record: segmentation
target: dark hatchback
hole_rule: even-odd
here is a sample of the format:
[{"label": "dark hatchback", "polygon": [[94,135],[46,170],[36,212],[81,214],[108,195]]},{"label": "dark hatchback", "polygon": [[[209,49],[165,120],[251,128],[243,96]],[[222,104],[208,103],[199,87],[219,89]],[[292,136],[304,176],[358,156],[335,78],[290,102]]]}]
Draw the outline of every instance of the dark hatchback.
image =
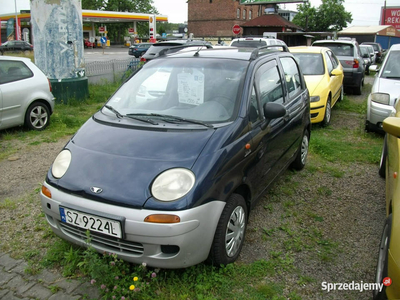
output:
[{"label": "dark hatchback", "polygon": [[11,40],[13,41],[8,41],[0,45],[0,53],[2,56],[5,52],[10,51],[33,51],[33,45],[30,44],[30,43],[23,41]]},{"label": "dark hatchback", "polygon": [[310,99],[303,76],[295,59],[288,51],[271,50],[266,47],[257,49],[234,48],[185,50],[169,55],[164,55],[146,64],[119,88],[102,109],[92,116],[79,130],[58,155],[48,173],[41,191],[42,209],[53,231],[65,240],[87,247],[86,231],[90,230],[90,244],[99,252],[112,252],[127,261],[165,268],[179,268],[191,266],[208,259],[217,265],[234,262],[239,255],[244,241],[249,212],[274,180],[290,166],[300,170],[305,166],[310,136]]},{"label": "dark hatchback", "polygon": [[134,44],[129,47],[128,54],[131,55],[135,56],[137,58],[141,57],[142,55],[146,53],[146,51],[150,48],[153,43],[137,43],[139,44]]}]

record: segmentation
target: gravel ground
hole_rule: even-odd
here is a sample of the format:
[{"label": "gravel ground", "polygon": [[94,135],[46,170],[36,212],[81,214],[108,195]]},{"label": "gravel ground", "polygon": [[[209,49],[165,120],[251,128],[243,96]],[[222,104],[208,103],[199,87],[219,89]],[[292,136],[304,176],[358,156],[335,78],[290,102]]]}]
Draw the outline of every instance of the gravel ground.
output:
[{"label": "gravel ground", "polygon": [[[373,282],[380,236],[385,217],[384,204],[385,181],[378,176],[378,165],[362,164],[348,164],[344,166],[333,163],[321,162],[310,156],[308,166],[301,172],[286,172],[251,213],[245,243],[238,263],[248,263],[273,257],[283,257],[279,271],[265,279],[284,283],[285,290],[294,290],[305,299],[371,299],[371,292],[337,291],[328,293],[321,290],[321,282]],[[11,200],[24,198],[40,187],[53,160],[69,138],[65,138],[53,143],[43,143],[30,147],[26,141],[2,141],[3,147],[9,143],[18,149],[17,153],[0,162],[0,205],[7,199]],[[352,129],[357,128],[363,129],[363,116],[352,114],[338,113],[333,108],[332,127]],[[0,209],[0,220],[12,220],[15,211]],[[5,226],[0,226],[3,248],[7,240],[12,239],[12,235],[5,233]],[[29,224],[29,218],[36,219],[39,213],[38,209],[33,213],[25,215],[25,224]],[[363,101],[366,96],[366,90],[360,97],[351,96],[352,101]],[[39,198],[34,194],[33,204],[38,206]],[[368,77],[366,83],[372,83],[372,78]]]}]

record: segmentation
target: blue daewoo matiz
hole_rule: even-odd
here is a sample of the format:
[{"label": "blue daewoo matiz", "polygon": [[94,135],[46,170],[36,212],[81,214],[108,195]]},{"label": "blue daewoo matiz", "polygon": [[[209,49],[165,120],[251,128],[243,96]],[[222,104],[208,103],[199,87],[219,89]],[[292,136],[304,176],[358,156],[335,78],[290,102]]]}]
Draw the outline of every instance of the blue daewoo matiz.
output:
[{"label": "blue daewoo matiz", "polygon": [[234,262],[241,251],[250,210],[275,179],[289,166],[299,169],[305,167],[310,136],[310,111],[309,94],[297,62],[284,46],[278,50],[276,46],[255,49],[235,48],[205,49],[201,47],[179,51],[173,54],[160,53],[159,57],[146,64],[129,78],[99,111],[90,118],[70,140],[56,158],[47,175],[41,191],[42,208],[53,231],[64,239],[77,244],[86,245],[86,231],[90,230],[90,245],[99,251],[113,252],[126,261],[164,268],[179,268],[191,266],[207,259],[218,265]]}]

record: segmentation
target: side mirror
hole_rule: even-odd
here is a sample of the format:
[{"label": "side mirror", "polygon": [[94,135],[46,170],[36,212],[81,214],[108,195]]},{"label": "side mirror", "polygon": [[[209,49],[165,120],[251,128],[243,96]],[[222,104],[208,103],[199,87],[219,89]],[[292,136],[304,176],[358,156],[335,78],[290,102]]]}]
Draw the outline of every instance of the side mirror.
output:
[{"label": "side mirror", "polygon": [[341,70],[337,69],[333,69],[330,74],[332,76],[339,76],[343,74],[343,72]]},{"label": "side mirror", "polygon": [[379,70],[379,66],[377,65],[372,65],[369,67],[369,71],[376,72],[380,71]]},{"label": "side mirror", "polygon": [[265,118],[267,119],[267,123],[269,123],[270,120],[282,117],[286,115],[287,111],[285,107],[281,104],[273,102],[269,102],[265,104],[264,103],[263,109]]}]

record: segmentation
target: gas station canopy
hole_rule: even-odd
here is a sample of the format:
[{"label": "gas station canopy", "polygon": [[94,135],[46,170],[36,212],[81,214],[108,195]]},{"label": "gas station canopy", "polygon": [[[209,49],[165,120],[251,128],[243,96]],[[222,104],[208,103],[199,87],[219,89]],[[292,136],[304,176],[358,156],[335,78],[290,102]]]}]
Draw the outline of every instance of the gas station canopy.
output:
[{"label": "gas station canopy", "polygon": [[[91,10],[82,10],[82,18],[83,22],[100,23],[118,23],[125,22],[144,21],[148,22],[150,17],[155,16],[151,14],[138,13],[122,12],[107,11]],[[7,14],[3,15],[0,15],[0,21],[6,21],[9,19],[15,18],[15,14]],[[156,22],[168,22],[168,16],[164,15],[156,15]],[[30,12],[17,13],[18,19],[30,19]]]}]

